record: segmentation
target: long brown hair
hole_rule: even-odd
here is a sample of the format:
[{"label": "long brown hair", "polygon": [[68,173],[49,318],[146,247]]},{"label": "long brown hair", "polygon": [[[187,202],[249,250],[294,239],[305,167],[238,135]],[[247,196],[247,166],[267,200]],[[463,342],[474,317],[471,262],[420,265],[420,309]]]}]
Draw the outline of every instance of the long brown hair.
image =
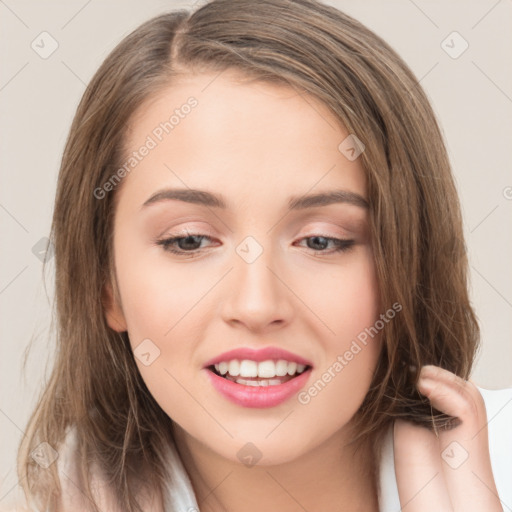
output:
[{"label": "long brown hair", "polygon": [[397,416],[424,424],[441,417],[415,390],[418,370],[425,364],[436,364],[468,379],[479,341],[479,330],[467,292],[467,263],[458,198],[440,129],[425,94],[412,72],[388,44],[360,23],[332,7],[310,0],[213,0],[193,12],[177,11],[166,13],[145,22],[120,42],[100,66],[87,88],[74,117],[61,162],[51,235],[55,250],[57,325],[56,359],[51,376],[32,415],[18,454],[18,475],[27,496],[34,498],[42,509],[55,510],[60,490],[55,464],[43,470],[28,455],[41,441],[57,448],[69,426],[74,426],[78,435],[78,461],[86,495],[93,501],[89,486],[88,461],[96,461],[111,485],[121,510],[141,511],[138,495],[149,479],[157,490],[166,477],[162,446],[170,441],[170,420],[147,390],[135,364],[127,333],[116,333],[105,322],[103,290],[108,282],[116,289],[112,269],[112,236],[116,189],[98,200],[93,191],[108,181],[126,158],[124,145],[127,126],[134,112],[156,93],[169,86],[180,72],[238,70],[251,79],[290,85],[323,101],[346,129],[364,142],[365,150],[360,157],[367,175],[372,239],[382,311],[398,302],[403,308],[383,330],[383,347],[368,394],[356,415],[358,439],[371,439],[377,451],[383,433]]}]

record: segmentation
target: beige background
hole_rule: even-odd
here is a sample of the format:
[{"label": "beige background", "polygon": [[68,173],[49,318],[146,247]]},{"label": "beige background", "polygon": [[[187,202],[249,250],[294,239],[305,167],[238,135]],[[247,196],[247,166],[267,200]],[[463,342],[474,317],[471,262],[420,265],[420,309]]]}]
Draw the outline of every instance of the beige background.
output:
[{"label": "beige background", "polygon": [[[41,261],[32,253],[39,240],[48,235],[60,157],[75,109],[88,81],[102,61],[117,42],[143,21],[166,10],[194,5],[190,2],[154,0],[148,1],[63,0],[57,1],[0,0],[1,51],[0,102],[1,152],[0,225],[2,240],[0,272],[1,341],[0,374],[0,505],[10,502],[18,492],[15,468],[15,453],[32,407],[51,366],[51,343],[47,339],[50,325],[53,269],[49,265],[46,292],[43,285]],[[412,68],[429,96],[444,131],[461,197],[471,264],[472,298],[481,323],[483,345],[472,379],[483,388],[512,387],[512,176],[511,172],[512,110],[512,0],[453,1],[401,0],[330,0],[332,4],[363,22],[390,43]],[[45,30],[58,42],[58,49],[45,60],[30,45]],[[441,44],[455,30],[470,46],[457,59],[449,56]],[[20,373],[24,352],[31,337],[35,337],[34,348],[28,360],[26,375]],[[463,48],[464,40],[452,35],[446,40],[452,54]]]}]

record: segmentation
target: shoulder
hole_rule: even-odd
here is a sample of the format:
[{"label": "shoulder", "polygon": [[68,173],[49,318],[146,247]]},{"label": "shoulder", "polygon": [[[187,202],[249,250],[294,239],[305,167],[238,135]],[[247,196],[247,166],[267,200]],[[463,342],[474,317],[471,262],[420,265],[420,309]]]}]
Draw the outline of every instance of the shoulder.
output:
[{"label": "shoulder", "polygon": [[[75,444],[75,433],[73,428],[68,428],[63,439],[58,447],[50,447],[56,450],[56,457],[52,464],[55,464],[57,469],[59,478],[61,485],[65,488],[63,478],[67,472],[73,474],[71,465],[72,455]],[[22,490],[20,484],[16,489],[17,495],[14,501],[0,503],[0,512],[41,512],[34,504],[29,505],[27,498]]]},{"label": "shoulder", "polygon": [[0,512],[34,512],[34,511],[26,507],[26,505],[16,504],[15,505],[7,506],[0,506]]},{"label": "shoulder", "polygon": [[[73,512],[78,511],[83,512],[95,510],[82,491],[84,484],[80,478],[78,442],[78,433],[75,427],[69,427],[64,442],[59,450],[58,469],[62,490],[61,497],[60,512]],[[89,464],[91,492],[100,510],[112,512],[121,512],[112,488],[97,463],[93,461]],[[159,496],[153,495],[149,497],[142,495],[138,498],[144,510],[151,510],[155,512],[163,512]]]},{"label": "shoulder", "polygon": [[15,503],[0,505],[0,512],[37,512],[32,509],[28,508],[28,507],[25,501],[20,499]]},{"label": "shoulder", "polygon": [[[79,510],[84,512],[92,510],[94,508],[88,500],[83,491],[84,484],[80,476],[81,472],[79,467],[80,463],[78,445],[78,434],[76,426],[71,426],[67,429],[65,438],[59,448],[58,466],[58,472],[61,485],[61,500],[60,507],[63,512]],[[96,463],[89,463],[91,491],[101,510],[118,511],[113,494],[109,486]]]},{"label": "shoulder", "polygon": [[486,409],[488,430],[489,434],[489,442],[491,454],[497,455],[503,454],[512,469],[512,387],[503,389],[491,390],[477,386],[484,400]]},{"label": "shoulder", "polygon": [[495,481],[499,496],[504,503],[512,503],[512,488],[509,483],[512,482],[512,387],[503,389],[491,390],[477,386],[484,400],[486,408],[490,457]]},{"label": "shoulder", "polygon": [[[93,508],[81,490],[82,484],[80,477],[78,451],[78,434],[75,426],[68,426],[63,439],[56,449],[58,455],[55,461],[61,488],[59,512],[69,512],[74,511],[87,512],[92,511]],[[119,512],[107,483],[103,478],[94,462],[91,466],[91,490],[100,507],[100,510],[105,510]],[[0,504],[0,512],[43,512],[28,506],[26,498],[17,499],[15,503],[11,503],[4,505]]]}]

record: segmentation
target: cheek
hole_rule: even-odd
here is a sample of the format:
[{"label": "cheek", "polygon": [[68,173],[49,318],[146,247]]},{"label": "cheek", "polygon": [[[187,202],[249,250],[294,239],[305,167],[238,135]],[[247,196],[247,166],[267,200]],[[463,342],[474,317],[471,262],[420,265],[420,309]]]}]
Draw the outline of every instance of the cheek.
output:
[{"label": "cheek", "polygon": [[325,312],[332,332],[324,338],[324,358],[311,385],[299,398],[299,402],[306,406],[320,410],[329,410],[332,422],[339,425],[347,423],[360,406],[369,388],[381,349],[381,335],[385,324],[379,321],[381,313],[378,287],[372,253],[368,250],[362,258],[353,259],[351,266],[337,268],[335,276],[331,276],[329,300],[325,302],[327,308]]},{"label": "cheek", "polygon": [[336,327],[341,334],[339,339],[340,343],[336,345],[337,355],[343,355],[341,363],[344,367],[342,371],[346,378],[352,381],[355,387],[365,392],[370,383],[371,379],[381,348],[380,340],[382,328],[386,325],[379,321],[381,310],[378,285],[372,253],[368,250],[348,279],[343,296],[344,305],[343,306],[344,314],[340,315]]},{"label": "cheek", "polygon": [[369,248],[364,247],[356,254],[352,255],[338,265],[334,265],[322,272],[318,273],[314,280],[308,284],[308,289],[304,288],[302,293],[307,294],[311,299],[312,308],[324,322],[323,337],[328,352],[344,350],[360,333],[374,324],[379,317],[380,309],[379,290],[372,253]]},{"label": "cheek", "polygon": [[157,247],[149,249],[144,247],[139,248],[141,243],[119,240],[116,266],[123,309],[131,341],[134,346],[143,339],[148,338],[153,339],[158,343],[171,339],[178,325],[201,296],[206,293],[210,285],[206,282],[202,283],[198,275],[187,270],[183,264],[170,265],[167,259],[158,252],[163,250]]},{"label": "cheek", "polygon": [[[122,307],[135,360],[141,375],[151,393],[168,414],[175,406],[170,407],[167,401],[173,396],[172,402],[188,404],[190,398],[179,383],[187,381],[192,374],[191,369],[197,367],[196,345],[204,336],[205,325],[210,321],[206,312],[215,310],[215,304],[209,291],[218,279],[217,273],[210,269],[203,272],[190,271],[190,264],[169,263],[169,259],[161,253],[162,249],[157,247],[149,249],[136,240],[131,240],[128,233],[122,233],[120,229],[116,249],[116,270],[122,302]],[[175,397],[181,398],[174,402]]]},{"label": "cheek", "polygon": [[[336,332],[340,333],[341,348],[346,347],[347,342],[358,338],[364,340],[364,335],[375,323],[379,317],[380,311],[380,305],[378,283],[376,278],[374,264],[370,254],[358,262],[345,277],[340,292],[341,296],[336,324]],[[372,349],[369,344],[365,347]]]}]

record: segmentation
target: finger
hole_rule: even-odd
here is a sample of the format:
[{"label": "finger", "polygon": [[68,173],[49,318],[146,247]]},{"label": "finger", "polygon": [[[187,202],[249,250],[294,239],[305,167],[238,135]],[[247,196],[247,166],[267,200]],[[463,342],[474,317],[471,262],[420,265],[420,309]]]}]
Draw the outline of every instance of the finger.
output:
[{"label": "finger", "polygon": [[443,462],[442,466],[448,492],[455,511],[472,511],[503,512],[493,477],[488,444],[487,418],[484,400],[477,388],[472,382],[463,380],[451,372],[436,366],[429,365],[422,368],[421,377],[418,386],[419,391],[428,397],[432,406],[445,413],[458,419],[458,424],[450,429],[437,431],[440,448],[440,455]]},{"label": "finger", "polygon": [[452,512],[452,508],[448,492],[445,484],[441,458],[439,454],[439,442],[434,433],[423,427],[401,420],[395,420],[394,425],[394,452],[395,472],[401,508],[405,512],[430,512],[434,510],[441,512]]}]

